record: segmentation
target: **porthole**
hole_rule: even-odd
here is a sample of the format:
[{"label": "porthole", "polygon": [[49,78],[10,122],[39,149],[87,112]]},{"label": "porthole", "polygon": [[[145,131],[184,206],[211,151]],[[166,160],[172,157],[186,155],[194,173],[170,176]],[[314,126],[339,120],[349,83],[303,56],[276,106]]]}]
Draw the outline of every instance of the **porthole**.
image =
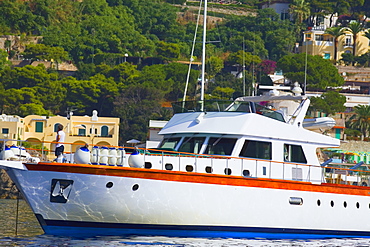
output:
[{"label": "porthole", "polygon": [[173,165],[169,163],[168,163],[166,164],[165,165],[165,169],[168,170],[173,170]]},{"label": "porthole", "polygon": [[186,165],[186,171],[189,172],[193,172],[194,168],[192,165]]},{"label": "porthole", "polygon": [[303,199],[299,197],[290,197],[289,199],[289,203],[293,205],[302,205],[303,203]]},{"label": "porthole", "polygon": [[347,203],[348,202],[344,201],[343,205],[346,209],[347,205]]},{"label": "porthole", "polygon": [[250,175],[250,171],[248,170],[243,170],[242,174],[244,175],[242,176],[249,177]]},{"label": "porthole", "polygon": [[224,171],[225,175],[231,175],[232,174],[232,170],[229,168],[225,168]]},{"label": "porthole", "polygon": [[356,208],[359,208],[360,206],[359,202],[356,203]]},{"label": "porthole", "polygon": [[361,185],[362,186],[367,187],[367,183],[366,182],[362,182]]},{"label": "porthole", "polygon": [[152,164],[149,162],[145,162],[144,168],[145,167],[147,169],[151,169],[152,168]]},{"label": "porthole", "polygon": [[208,173],[212,173],[213,172],[213,168],[209,166],[208,165],[205,169],[206,172]]},{"label": "porthole", "polygon": [[370,202],[369,204],[369,210],[370,208]]},{"label": "porthole", "polygon": [[108,182],[106,185],[107,188],[112,188],[113,187],[113,183],[112,182]]},{"label": "porthole", "polygon": [[330,207],[334,207],[334,201],[331,201],[330,205],[332,206]]},{"label": "porthole", "polygon": [[139,185],[138,184],[134,184],[136,185],[133,185],[132,189],[133,191],[137,191],[139,189]]},{"label": "porthole", "polygon": [[320,206],[321,205],[321,201],[319,200],[317,200],[317,205]]}]

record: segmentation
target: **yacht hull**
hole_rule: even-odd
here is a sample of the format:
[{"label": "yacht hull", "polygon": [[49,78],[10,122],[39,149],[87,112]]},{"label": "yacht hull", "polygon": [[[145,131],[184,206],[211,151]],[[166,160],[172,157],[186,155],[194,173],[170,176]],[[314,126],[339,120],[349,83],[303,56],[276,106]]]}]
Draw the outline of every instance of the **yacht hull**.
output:
[{"label": "yacht hull", "polygon": [[106,235],[156,235],[194,237],[227,237],[308,238],[370,236],[370,188],[335,184],[315,184],[299,181],[241,177],[233,176],[123,167],[118,167],[49,163],[15,165],[14,167],[3,166],[24,196],[47,234],[87,236]]}]

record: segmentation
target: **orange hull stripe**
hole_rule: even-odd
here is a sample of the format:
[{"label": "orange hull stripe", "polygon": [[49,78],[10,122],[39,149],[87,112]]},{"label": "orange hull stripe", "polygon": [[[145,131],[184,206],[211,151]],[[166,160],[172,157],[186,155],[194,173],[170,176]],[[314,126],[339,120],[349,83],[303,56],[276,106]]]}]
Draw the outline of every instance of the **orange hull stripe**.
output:
[{"label": "orange hull stripe", "polygon": [[237,186],[275,189],[290,190],[329,193],[351,195],[370,196],[370,187],[353,186],[349,185],[324,183],[320,185],[313,184],[308,182],[260,178],[247,178],[239,176],[234,176],[186,172],[160,170],[139,168],[92,165],[63,163],[40,163],[38,164],[25,164],[28,170],[39,171],[50,171],[68,173],[73,173],[98,175],[124,177],[146,179],[150,179],[166,181],[185,182],[194,183],[211,184]]}]

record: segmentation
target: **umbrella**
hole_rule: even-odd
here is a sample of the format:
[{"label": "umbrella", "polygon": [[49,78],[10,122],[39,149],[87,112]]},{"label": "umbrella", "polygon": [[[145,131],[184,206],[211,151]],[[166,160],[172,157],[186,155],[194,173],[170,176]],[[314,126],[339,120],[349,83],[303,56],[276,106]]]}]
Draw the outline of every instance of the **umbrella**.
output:
[{"label": "umbrella", "polygon": [[132,144],[136,144],[142,142],[140,141],[135,139],[130,139],[132,140],[128,140],[126,143]]}]

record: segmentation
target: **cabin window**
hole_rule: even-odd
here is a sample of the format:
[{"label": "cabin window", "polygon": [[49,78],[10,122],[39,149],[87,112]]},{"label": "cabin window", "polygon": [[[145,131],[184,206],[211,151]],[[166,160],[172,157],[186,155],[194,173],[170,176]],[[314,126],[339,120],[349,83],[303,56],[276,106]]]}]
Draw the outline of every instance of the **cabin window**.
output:
[{"label": "cabin window", "polygon": [[225,138],[215,138],[213,137],[209,139],[207,147],[204,153],[206,154],[225,155],[231,155],[233,149],[235,145],[237,139]]},{"label": "cabin window", "polygon": [[177,145],[181,139],[182,138],[179,137],[175,138],[164,138],[161,144],[160,143],[160,148],[173,149],[175,149]]},{"label": "cabin window", "polygon": [[240,153],[240,156],[253,158],[266,159],[271,160],[271,142],[266,142],[256,141],[246,140]]},{"label": "cabin window", "polygon": [[302,163],[307,163],[303,150],[301,146],[297,145],[284,144],[284,161]]},{"label": "cabin window", "polygon": [[180,152],[195,153],[199,153],[202,146],[204,142],[205,138],[206,137],[186,137],[180,146],[178,151]]}]

